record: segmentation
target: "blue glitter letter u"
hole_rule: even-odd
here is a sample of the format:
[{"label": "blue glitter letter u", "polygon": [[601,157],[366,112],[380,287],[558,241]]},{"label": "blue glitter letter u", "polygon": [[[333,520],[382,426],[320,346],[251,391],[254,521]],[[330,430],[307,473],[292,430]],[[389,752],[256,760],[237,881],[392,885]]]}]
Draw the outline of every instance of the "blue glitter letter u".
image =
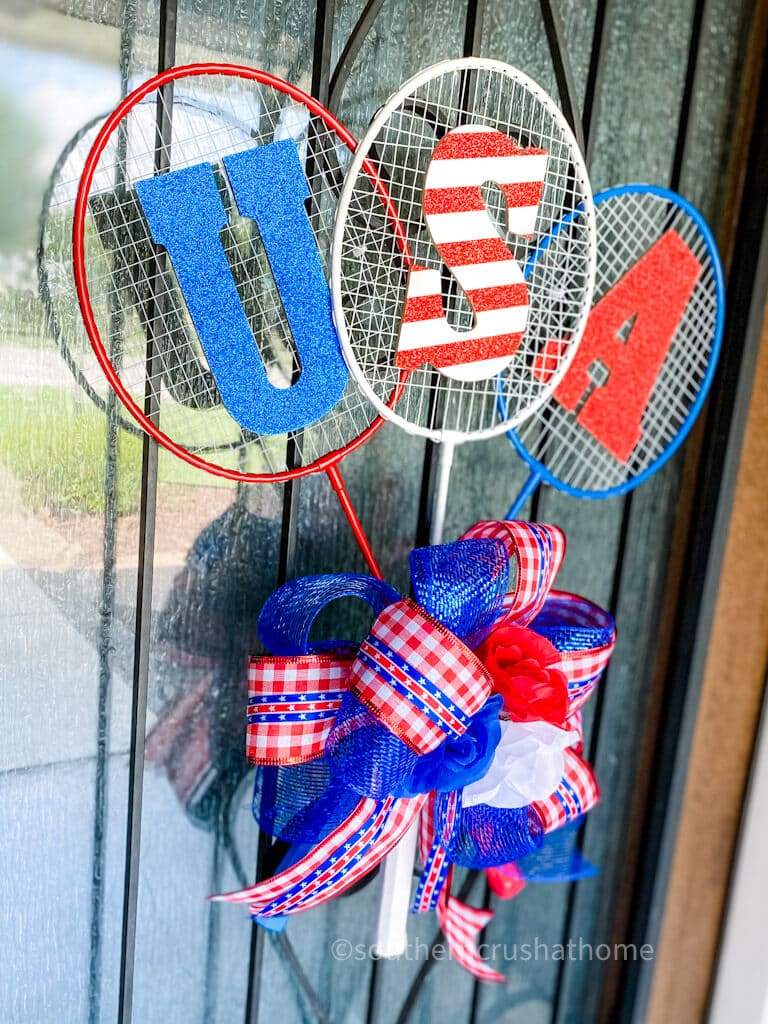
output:
[{"label": "blue glitter letter u", "polygon": [[301,365],[300,378],[288,388],[278,388],[271,384],[249,325],[219,234],[228,222],[211,164],[201,164],[137,182],[136,189],[154,241],[167,249],[192,320],[227,410],[242,427],[257,434],[283,434],[317,421],[339,401],[345,389],[348,374],[333,323],[330,294],[305,206],[309,191],[294,142],[287,140],[261,146],[224,158],[223,162],[240,214],[256,222],[279,291]]}]

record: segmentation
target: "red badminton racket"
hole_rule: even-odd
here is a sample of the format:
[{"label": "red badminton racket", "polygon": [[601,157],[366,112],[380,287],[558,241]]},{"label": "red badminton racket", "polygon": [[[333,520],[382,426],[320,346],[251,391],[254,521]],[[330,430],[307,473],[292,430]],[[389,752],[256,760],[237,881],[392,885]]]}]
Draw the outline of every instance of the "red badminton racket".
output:
[{"label": "red badminton racket", "polygon": [[[307,202],[304,206],[325,281],[328,275],[334,218],[346,170],[357,141],[325,108],[296,87],[258,69],[220,64],[175,67],[147,81],[122,101],[101,127],[86,160],[78,190],[73,219],[74,276],[83,321],[98,362],[125,407],[145,432],[186,463],[222,478],[253,483],[286,481],[324,470],[332,484],[370,570],[379,577],[380,570],[339,471],[339,461],[366,441],[384,424],[353,379],[347,375],[334,333],[337,400],[289,425],[254,429],[247,403],[242,416],[225,397],[210,364],[216,354],[204,345],[203,328],[214,333],[226,313],[224,297],[201,319],[197,279],[207,268],[195,270],[196,246],[180,254],[172,247],[202,210],[187,180],[208,185],[208,212],[220,201],[225,221],[211,243],[227,272],[218,278],[222,297],[236,289],[240,306],[256,350],[266,403],[252,402],[255,417],[267,416],[269,401],[278,406],[308,370],[301,357],[286,303],[276,281],[275,250],[268,251],[263,233],[242,210],[243,183],[236,190],[235,164],[279,141],[293,168],[300,166]],[[164,210],[172,219],[173,241],[158,242],[158,222],[148,198],[164,187],[189,204],[189,210],[167,203]],[[123,324],[118,344],[111,329],[117,311]],[[310,405],[317,398],[310,387],[301,392]],[[386,192],[375,171],[370,170],[378,191]]]}]

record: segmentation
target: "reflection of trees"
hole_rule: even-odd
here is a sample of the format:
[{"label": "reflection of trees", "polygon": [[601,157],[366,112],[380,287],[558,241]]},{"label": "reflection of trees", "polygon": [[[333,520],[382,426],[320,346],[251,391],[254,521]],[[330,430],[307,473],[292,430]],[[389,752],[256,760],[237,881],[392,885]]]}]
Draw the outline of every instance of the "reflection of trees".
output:
[{"label": "reflection of trees", "polygon": [[43,141],[39,128],[32,119],[25,116],[10,96],[0,94],[0,136],[2,143],[0,150],[0,192],[2,207],[0,218],[0,247],[4,252],[33,251],[35,246],[38,214],[45,183],[39,169],[39,156]]}]

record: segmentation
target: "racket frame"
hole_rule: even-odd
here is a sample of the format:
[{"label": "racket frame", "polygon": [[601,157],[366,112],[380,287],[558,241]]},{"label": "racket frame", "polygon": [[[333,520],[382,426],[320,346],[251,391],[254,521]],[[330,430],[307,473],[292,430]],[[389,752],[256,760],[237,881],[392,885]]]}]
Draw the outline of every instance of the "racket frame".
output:
[{"label": "racket frame", "polygon": [[579,488],[566,483],[555,475],[539,460],[530,454],[512,427],[506,432],[514,448],[531,470],[531,474],[510,509],[508,515],[516,515],[524,502],[542,481],[570,496],[595,500],[626,494],[647,480],[673,456],[685,440],[705,401],[715,373],[722,343],[725,317],[725,285],[723,269],[713,233],[699,210],[689,201],[671,189],[649,184],[631,183],[603,190],[594,196],[595,205],[624,194],[651,194],[667,200],[688,214],[701,232],[711,261],[714,280],[717,312],[714,335],[705,374],[694,402],[674,438],[660,455],[638,475],[610,488],[600,490]]},{"label": "racket frame", "polygon": [[[424,437],[437,443],[450,441],[454,446],[469,440],[480,440],[508,432],[512,424],[519,424],[531,416],[548,400],[566,373],[574,357],[590,311],[596,271],[596,234],[594,210],[586,165],[573,132],[554,100],[531,78],[510,65],[490,58],[467,57],[438,62],[419,72],[404,83],[376,113],[355,150],[337,207],[332,252],[331,280],[336,328],[349,369],[358,385],[380,415],[394,422],[408,433]],[[419,426],[397,415],[392,399],[385,402],[378,396],[359,367],[350,338],[344,314],[342,289],[341,254],[344,229],[356,181],[363,167],[368,176],[381,180],[367,155],[377,138],[380,130],[395,110],[420,86],[446,72],[497,71],[531,91],[544,106],[570,146],[575,175],[584,187],[584,201],[570,213],[584,215],[590,239],[588,265],[586,269],[585,300],[579,319],[572,331],[574,337],[557,370],[536,399],[510,419],[470,433]],[[409,271],[414,262],[404,234],[397,239]],[[398,395],[402,392],[408,373],[401,372]],[[393,216],[392,202],[386,193],[388,215]],[[382,183],[379,192],[386,191]]]},{"label": "racket frame", "polygon": [[96,138],[86,160],[79,185],[74,212],[72,246],[75,282],[83,321],[95,355],[108,381],[125,407],[143,430],[162,446],[187,463],[212,475],[235,481],[250,483],[278,483],[331,469],[343,458],[366,442],[386,421],[379,415],[358,435],[345,445],[309,463],[270,473],[251,473],[210,462],[176,442],[148,417],[124,385],[111,363],[99,329],[89,295],[85,254],[85,234],[89,194],[99,161],[120,121],[151,93],[172,82],[199,75],[215,75],[247,79],[273,88],[301,104],[333,130],[354,154],[358,142],[339,121],[316,100],[297,87],[267,72],[244,66],[220,63],[195,63],[171,68],[149,79],[134,90],[108,116]]}]

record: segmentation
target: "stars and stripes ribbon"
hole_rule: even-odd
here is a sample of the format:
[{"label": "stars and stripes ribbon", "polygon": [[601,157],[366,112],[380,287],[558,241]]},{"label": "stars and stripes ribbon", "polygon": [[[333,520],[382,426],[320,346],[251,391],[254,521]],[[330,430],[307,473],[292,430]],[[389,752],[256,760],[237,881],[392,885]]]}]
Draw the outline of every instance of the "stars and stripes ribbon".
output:
[{"label": "stars and stripes ribbon", "polygon": [[[462,809],[460,773],[434,777],[428,772],[444,772],[443,751],[486,718],[495,720],[497,710],[486,703],[494,680],[473,650],[499,625],[521,626],[544,635],[560,655],[559,668],[568,681],[568,727],[580,738],[581,708],[606,664],[616,636],[611,616],[582,597],[550,589],[565,553],[565,536],[557,527],[524,523],[477,523],[459,542],[415,551],[410,558],[414,599],[402,599],[389,585],[363,576],[308,577],[288,583],[268,600],[259,622],[259,632],[274,653],[250,659],[246,746],[248,760],[274,772],[318,771],[326,789],[322,799],[296,786],[300,806],[291,809],[313,840],[300,859],[290,858],[274,878],[213,898],[246,905],[258,920],[307,910],[341,894],[374,869],[418,818],[422,872],[411,911],[436,911],[454,957],[481,980],[504,980],[478,954],[477,937],[492,913],[473,909],[450,895],[454,855],[461,864],[471,863],[455,844],[479,808]],[[513,852],[512,832],[494,838],[510,860],[541,842],[541,835],[578,819],[597,801],[599,791],[591,769],[572,746],[564,752],[564,771],[556,791],[518,812],[532,824]],[[343,641],[313,645],[309,639],[311,625],[322,607],[341,596],[363,597],[377,616],[367,638],[357,647]],[[376,735],[389,737],[374,756],[392,759],[393,765],[373,762],[373,775],[394,780],[378,791],[360,786],[342,770],[345,758],[365,759]],[[424,777],[429,783],[404,789],[399,780],[436,755]],[[340,811],[333,822],[327,818],[332,804]],[[503,810],[487,806],[490,821]],[[508,593],[511,566],[515,566],[514,584]]]},{"label": "stars and stripes ribbon", "polygon": [[213,900],[248,904],[252,916],[269,917],[307,910],[339,895],[375,868],[405,833],[415,819],[426,800],[425,796],[397,800],[391,797],[381,801],[363,798],[349,817],[324,840],[297,862],[271,878],[245,889],[213,897]]},{"label": "stars and stripes ribbon", "polygon": [[454,791],[449,794],[443,810],[439,839],[436,840],[435,820],[437,809],[436,793],[430,793],[421,816],[419,838],[420,855],[424,865],[411,910],[414,913],[422,913],[436,908],[448,878],[450,863],[445,846],[454,827],[458,801],[458,793]]},{"label": "stars and stripes ribbon", "polygon": [[411,600],[403,600],[392,605],[381,614],[361,646],[350,673],[352,691],[364,705],[370,709],[383,724],[419,755],[433,751],[449,734],[459,735],[465,731],[472,716],[481,708],[491,691],[492,680],[473,652],[442,624]]},{"label": "stars and stripes ribbon", "polygon": [[247,712],[246,755],[250,762],[265,765],[286,765],[302,763],[322,756],[326,740],[347,687],[347,679],[352,659],[336,657],[329,654],[319,654],[309,657],[255,657],[250,660],[248,672],[249,695]]}]

